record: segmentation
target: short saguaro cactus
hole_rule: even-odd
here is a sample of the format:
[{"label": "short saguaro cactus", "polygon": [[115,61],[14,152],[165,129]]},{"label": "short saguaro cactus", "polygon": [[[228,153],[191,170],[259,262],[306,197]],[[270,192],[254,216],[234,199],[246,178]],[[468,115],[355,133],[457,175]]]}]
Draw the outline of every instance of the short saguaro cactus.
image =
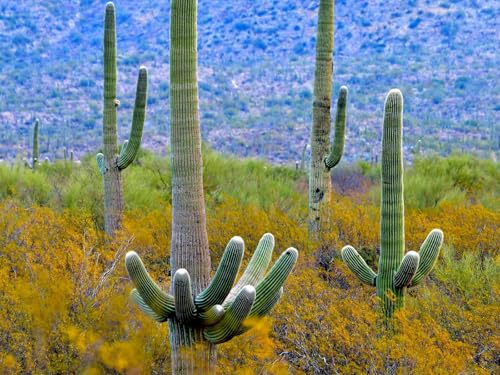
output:
[{"label": "short saguaro cactus", "polygon": [[185,325],[204,328],[203,335],[206,340],[214,344],[222,343],[249,330],[256,320],[268,314],[280,298],[283,292],[282,286],[296,263],[298,253],[296,249],[290,248],[283,252],[271,269],[266,273],[271,259],[274,246],[274,237],[267,232],[261,239],[245,271],[238,282],[234,285],[244,255],[244,242],[241,237],[234,237],[229,241],[219,265],[210,283],[201,293],[193,297],[190,274],[184,268],[178,269],[173,276],[173,295],[164,292],[150,277],[136,252],[129,252],[126,256],[126,266],[130,277],[136,287],[130,295],[142,311],[157,321],[162,323],[172,318]]},{"label": "short saguaro cactus", "polygon": [[385,103],[382,148],[382,161],[381,226],[380,231],[381,243],[378,273],[374,272],[352,246],[345,246],[342,250],[342,258],[355,275],[363,282],[376,287],[377,295],[382,300],[382,307],[387,323],[396,310],[404,307],[404,293],[406,288],[416,286],[431,271],[438,257],[443,240],[443,232],[438,229],[433,229],[422,244],[419,252],[410,251],[405,254],[404,233],[403,169],[402,137],[403,115],[403,96],[399,90],[393,89],[388,94]]}]

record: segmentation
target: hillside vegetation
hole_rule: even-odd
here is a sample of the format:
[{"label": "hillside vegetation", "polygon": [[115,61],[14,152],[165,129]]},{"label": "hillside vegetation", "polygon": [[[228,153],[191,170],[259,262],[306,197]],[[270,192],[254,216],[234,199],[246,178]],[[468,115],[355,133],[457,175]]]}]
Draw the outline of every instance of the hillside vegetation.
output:
[{"label": "hillside vegetation", "polygon": [[[323,244],[308,243],[306,221],[305,174],[288,168],[274,167],[261,161],[227,158],[205,148],[204,157],[204,176],[210,244],[213,259],[219,259],[229,238],[237,234],[245,239],[247,252],[252,252],[263,232],[275,233],[278,252],[291,244],[301,251],[299,263],[286,285],[286,292],[269,319],[252,331],[220,347],[218,372],[222,374],[306,374],[354,373],[443,374],[460,373],[491,374],[500,370],[500,352],[497,323],[500,312],[500,184],[498,164],[468,156],[420,159],[406,173],[406,242],[408,250],[416,250],[430,228],[439,227],[445,232],[445,249],[425,286],[413,289],[407,300],[407,308],[397,316],[398,333],[388,340],[377,322],[376,298],[346,268],[338,256],[339,249],[347,243],[355,245],[371,266],[377,265],[379,209],[375,203],[378,189],[377,168],[362,163],[336,171],[334,178],[333,220],[328,241]],[[5,374],[72,373],[98,374],[165,373],[170,369],[167,326],[152,322],[127,299],[131,286],[123,264],[123,254],[134,249],[147,263],[153,276],[166,288],[170,278],[169,252],[171,223],[170,168],[167,158],[144,152],[135,164],[125,171],[125,198],[127,205],[125,227],[111,243],[103,236],[101,179],[92,157],[85,157],[81,164],[59,162],[41,166],[34,172],[19,164],[0,165],[0,367]],[[426,189],[418,182],[422,180],[435,181],[435,189]]]},{"label": "hillside vegetation", "polygon": [[[498,93],[498,37],[500,11],[494,0],[446,0],[438,2],[428,0],[376,1],[337,1],[335,16],[335,95],[341,85],[349,86],[350,96],[346,160],[368,160],[378,154],[379,128],[384,93],[391,87],[399,87],[405,96],[405,151],[407,160],[420,153],[448,154],[454,150],[498,157],[500,139]],[[200,0],[199,33],[200,93],[203,137],[215,149],[243,156],[259,156],[275,163],[294,164],[308,140],[310,129],[316,19],[318,1],[212,1]],[[102,19],[105,0],[21,1],[0,0],[0,88],[1,108],[0,159],[25,155],[34,116],[41,118],[41,158],[62,158],[63,148],[74,149],[78,158],[100,146],[102,81]],[[139,1],[117,1],[119,92],[121,103],[119,118],[122,141],[126,136],[131,114],[136,73],[141,64],[148,66],[150,73],[149,106],[144,141],[147,148],[162,152],[168,142],[169,126],[168,100],[169,2]]]}]

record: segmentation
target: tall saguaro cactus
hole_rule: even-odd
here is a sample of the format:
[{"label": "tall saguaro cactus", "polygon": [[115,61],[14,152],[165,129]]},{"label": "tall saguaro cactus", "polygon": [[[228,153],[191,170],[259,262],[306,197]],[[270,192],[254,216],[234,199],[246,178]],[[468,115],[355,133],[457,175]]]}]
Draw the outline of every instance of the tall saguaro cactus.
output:
[{"label": "tall saguaro cactus", "polygon": [[35,170],[37,163],[38,165],[39,159],[39,120],[35,119],[33,135],[32,156],[32,169]]},{"label": "tall saguaro cactus", "polygon": [[362,282],[376,287],[377,295],[381,300],[383,313],[388,324],[396,309],[404,307],[404,293],[406,288],[415,286],[431,271],[438,257],[443,240],[443,234],[441,230],[435,229],[431,231],[421,246],[419,253],[411,250],[405,254],[404,233],[403,169],[402,139],[403,113],[403,98],[400,90],[392,89],[386,97],[383,129],[382,150],[382,165],[381,226],[380,230],[381,242],[380,256],[378,273],[375,273],[353,247],[345,246],[342,250],[342,257],[348,266]]},{"label": "tall saguaro cactus", "polygon": [[313,120],[311,132],[311,154],[309,178],[309,231],[312,236],[317,238],[323,228],[327,227],[328,219],[328,206],[331,190],[331,182],[330,171],[341,159],[344,147],[347,99],[348,90],[345,86],[341,87],[337,104],[337,112],[335,124],[335,135],[334,142],[330,151],[331,111],[332,81],[333,69],[334,29],[334,0],[320,0],[318,15],[318,20],[316,46],[316,56],[314,86],[313,113]]},{"label": "tall saguaro cactus", "polygon": [[144,66],[140,68],[137,84],[135,104],[130,135],[128,140],[123,145],[119,154],[117,143],[117,108],[119,104],[116,86],[117,78],[116,49],[116,33],[115,8],[113,3],[109,2],[106,6],[104,37],[104,97],[103,120],[103,153],[97,154],[97,162],[104,181],[104,202],[105,230],[107,234],[112,235],[115,230],[121,227],[123,207],[123,196],[121,176],[121,171],[129,166],[135,158],[140,147],[145,118],[147,95],[147,70]]},{"label": "tall saguaro cactus", "polygon": [[170,294],[165,292],[151,279],[137,254],[133,252],[127,253],[125,261],[128,272],[136,287],[131,294],[141,310],[159,322],[168,321],[170,333],[172,374],[209,374],[215,372],[216,356],[215,345],[227,341],[251,328],[253,320],[267,314],[281,297],[283,285],[296,262],[298,254],[296,249],[288,248],[266,274],[274,246],[274,238],[270,233],[263,236],[243,275],[234,286],[244,252],[244,243],[240,237],[234,237],[229,241],[214,277],[210,279],[211,263],[206,225],[198,100],[197,65],[197,0],[171,0],[171,48],[170,71],[172,171],[172,198],[173,214],[171,254],[172,276]]}]

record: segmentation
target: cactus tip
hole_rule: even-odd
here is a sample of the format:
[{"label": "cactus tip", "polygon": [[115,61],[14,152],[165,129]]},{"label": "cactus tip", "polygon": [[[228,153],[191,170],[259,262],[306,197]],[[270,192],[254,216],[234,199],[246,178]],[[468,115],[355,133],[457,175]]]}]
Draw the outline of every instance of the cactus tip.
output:
[{"label": "cactus tip", "polygon": [[125,257],[125,261],[127,261],[131,259],[132,258],[138,257],[138,254],[134,251],[130,251],[126,253]]},{"label": "cactus tip", "polygon": [[187,270],[183,268],[180,268],[175,272],[174,277],[185,277],[189,275],[189,274]]},{"label": "cactus tip", "polygon": [[254,286],[250,285],[245,285],[247,286],[243,287],[240,293],[244,293],[248,295],[249,296],[255,296],[256,292],[256,290]]},{"label": "cactus tip", "polygon": [[285,254],[290,256],[297,260],[298,257],[298,250],[292,247],[291,247],[286,250]]},{"label": "cactus tip", "polygon": [[242,237],[238,236],[233,236],[230,241],[231,242],[236,242],[243,245],[244,243],[244,239],[243,241]]}]

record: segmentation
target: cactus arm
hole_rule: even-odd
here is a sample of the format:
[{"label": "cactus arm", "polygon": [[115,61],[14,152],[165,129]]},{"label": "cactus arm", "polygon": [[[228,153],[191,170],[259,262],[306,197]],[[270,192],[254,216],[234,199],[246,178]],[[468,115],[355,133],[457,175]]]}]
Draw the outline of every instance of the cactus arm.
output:
[{"label": "cactus arm", "polygon": [[200,313],[199,318],[200,321],[203,326],[209,326],[213,325],[217,323],[224,317],[225,311],[222,305],[214,305],[208,310],[204,312]]},{"label": "cactus arm", "polygon": [[244,251],[244,242],[242,238],[236,236],[231,239],[226,247],[222,258],[216,272],[209,285],[206,289],[196,296],[195,301],[195,306],[203,312],[212,306],[218,304],[222,304],[233,286],[235,280],[239,271]]},{"label": "cactus arm", "polygon": [[98,153],[96,156],[96,160],[98,167],[99,171],[103,176],[106,171],[104,156],[102,153]]},{"label": "cactus arm", "polygon": [[188,323],[194,321],[196,318],[196,309],[192,295],[191,280],[188,271],[180,267],[175,273],[173,279],[173,284],[176,318],[182,323]]},{"label": "cactus arm", "polygon": [[283,287],[281,287],[273,296],[265,301],[265,303],[262,303],[258,309],[256,308],[252,308],[252,310],[250,314],[250,317],[263,317],[267,315],[273,308],[280,299],[283,293]]},{"label": "cactus arm", "polygon": [[243,322],[247,317],[251,310],[255,300],[256,300],[256,289],[252,286],[246,285],[239,293],[233,302],[226,311],[222,320],[218,323],[205,329],[203,335],[206,340],[214,344],[219,344],[230,340],[239,330]]},{"label": "cactus arm", "polygon": [[411,282],[417,271],[419,264],[420,257],[418,253],[413,251],[409,251],[404,257],[399,268],[394,276],[394,288],[400,288],[407,287]]},{"label": "cactus arm", "polygon": [[136,96],[131,131],[128,143],[122,150],[118,158],[117,165],[121,171],[130,165],[136,157],[141,143],[142,136],[145,118],[147,98],[147,93],[148,75],[146,67],[140,67],[136,92]]},{"label": "cactus arm", "polygon": [[435,264],[439,255],[440,249],[442,245],[444,237],[443,232],[438,229],[433,229],[429,234],[423,243],[420,249],[419,253],[420,257],[420,261],[419,266],[414,277],[412,281],[411,286],[415,286],[419,284],[424,277],[431,271]]},{"label": "cactus arm", "polygon": [[342,258],[352,272],[357,276],[359,280],[369,285],[375,286],[376,282],[377,274],[370,268],[362,257],[353,247],[349,246],[345,246],[341,251]]},{"label": "cactus arm", "polygon": [[234,299],[241,289],[247,285],[255,285],[263,278],[271,260],[275,242],[274,237],[271,233],[265,233],[262,237],[248,265],[243,274],[235,286],[232,288],[223,305],[226,309],[234,300]]},{"label": "cactus arm", "polygon": [[290,248],[283,252],[266,276],[256,285],[256,297],[254,305],[251,312],[251,316],[261,316],[269,304],[275,297],[276,293],[278,293],[294,267],[298,257],[298,251],[294,248]]},{"label": "cactus arm", "polygon": [[337,102],[337,109],[335,123],[335,128],[334,141],[330,153],[324,160],[326,168],[329,170],[336,166],[341,160],[344,148],[345,138],[345,133],[346,121],[347,117],[346,112],[348,94],[348,90],[346,86],[342,86],[339,92],[339,96]]},{"label": "cactus arm", "polygon": [[120,149],[120,152],[119,157],[123,157],[121,156],[124,155],[129,142],[128,140],[125,140]]},{"label": "cactus arm", "polygon": [[160,315],[159,315],[152,310],[144,301],[137,290],[138,289],[133,289],[131,292],[130,296],[132,300],[136,303],[140,310],[147,315],[158,322],[164,322],[168,319],[167,318]]},{"label": "cactus arm", "polygon": [[125,259],[125,264],[129,275],[137,289],[138,292],[145,303],[158,315],[165,318],[171,317],[175,312],[175,307],[174,298],[161,290],[159,286],[152,280],[145,268],[139,256],[135,252],[131,251],[126,254]]},{"label": "cactus arm", "polygon": [[261,306],[258,312],[253,308],[245,321],[244,321],[235,335],[236,336],[240,335],[246,332],[254,327],[259,321],[259,319],[269,314],[272,309],[277,303],[280,299],[283,293],[283,286],[278,291],[272,298],[268,300],[266,305]]}]

